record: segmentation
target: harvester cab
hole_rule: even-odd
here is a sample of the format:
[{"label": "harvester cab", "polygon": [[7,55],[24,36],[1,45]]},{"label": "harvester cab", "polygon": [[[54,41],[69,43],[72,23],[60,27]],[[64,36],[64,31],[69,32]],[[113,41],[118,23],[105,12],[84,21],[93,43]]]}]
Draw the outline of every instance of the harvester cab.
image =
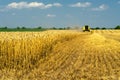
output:
[{"label": "harvester cab", "polygon": [[83,26],[83,32],[87,31],[90,32],[90,27],[88,25],[84,25],[86,26]]}]

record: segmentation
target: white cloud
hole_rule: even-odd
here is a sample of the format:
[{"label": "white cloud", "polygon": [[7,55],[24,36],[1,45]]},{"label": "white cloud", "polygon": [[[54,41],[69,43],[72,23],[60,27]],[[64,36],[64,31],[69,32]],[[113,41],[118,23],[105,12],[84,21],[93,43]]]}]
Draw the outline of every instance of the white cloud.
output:
[{"label": "white cloud", "polygon": [[[30,2],[32,3],[27,3],[27,6],[30,7],[41,7],[45,5],[42,3],[34,2]],[[19,3],[18,2],[18,4],[19,4]]]},{"label": "white cloud", "polygon": [[11,8],[17,9],[30,8],[36,8],[45,9],[53,7],[61,7],[63,5],[59,3],[47,4],[45,4],[41,2],[29,2],[31,3],[25,2],[17,2],[19,3],[15,2],[13,2],[9,4],[8,3],[7,8],[13,9]]},{"label": "white cloud", "polygon": [[87,7],[91,6],[91,3],[89,2],[83,2],[85,3],[78,2],[78,3],[70,5],[70,7]]},{"label": "white cloud", "polygon": [[56,15],[52,14],[48,14],[45,16],[53,18],[54,17],[56,17]]},{"label": "white cloud", "polygon": [[22,2],[18,3],[14,2],[9,4],[8,3],[7,8],[19,8],[19,9],[27,7],[27,3],[26,2]]},{"label": "white cloud", "polygon": [[61,7],[63,5],[59,3],[54,3],[53,6],[57,7]]},{"label": "white cloud", "polygon": [[40,8],[44,9],[49,8],[53,6],[52,4],[48,4],[46,5]]},{"label": "white cloud", "polygon": [[93,8],[91,9],[94,11],[102,11],[108,9],[108,6],[104,4],[100,5],[99,7]]}]

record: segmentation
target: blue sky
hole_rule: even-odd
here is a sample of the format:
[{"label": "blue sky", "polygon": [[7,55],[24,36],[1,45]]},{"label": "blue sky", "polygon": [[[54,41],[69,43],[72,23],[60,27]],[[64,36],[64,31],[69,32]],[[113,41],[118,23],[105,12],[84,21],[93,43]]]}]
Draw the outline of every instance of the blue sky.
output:
[{"label": "blue sky", "polygon": [[120,20],[119,22],[120,16],[120,0],[0,0],[0,26],[16,27],[19,26],[36,27],[36,26],[49,27],[58,27],[77,26],[82,26],[86,24],[90,25],[92,27],[115,27],[116,25],[120,25]]}]

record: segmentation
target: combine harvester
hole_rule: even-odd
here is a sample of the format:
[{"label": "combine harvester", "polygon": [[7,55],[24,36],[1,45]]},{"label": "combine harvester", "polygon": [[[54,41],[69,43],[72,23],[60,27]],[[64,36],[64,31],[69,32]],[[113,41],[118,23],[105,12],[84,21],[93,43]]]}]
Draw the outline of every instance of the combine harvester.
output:
[{"label": "combine harvester", "polygon": [[84,33],[86,31],[90,32],[90,27],[88,25],[84,25],[86,26],[82,26],[84,27],[82,29]]}]

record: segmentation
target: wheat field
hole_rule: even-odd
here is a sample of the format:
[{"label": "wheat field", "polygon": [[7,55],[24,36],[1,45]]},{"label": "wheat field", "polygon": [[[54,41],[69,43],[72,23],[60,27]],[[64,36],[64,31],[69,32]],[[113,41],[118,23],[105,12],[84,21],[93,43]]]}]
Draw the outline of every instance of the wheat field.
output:
[{"label": "wheat field", "polygon": [[0,80],[120,80],[120,30],[94,30],[90,32],[82,32],[74,30],[47,30],[49,31],[39,32],[0,32]]}]

